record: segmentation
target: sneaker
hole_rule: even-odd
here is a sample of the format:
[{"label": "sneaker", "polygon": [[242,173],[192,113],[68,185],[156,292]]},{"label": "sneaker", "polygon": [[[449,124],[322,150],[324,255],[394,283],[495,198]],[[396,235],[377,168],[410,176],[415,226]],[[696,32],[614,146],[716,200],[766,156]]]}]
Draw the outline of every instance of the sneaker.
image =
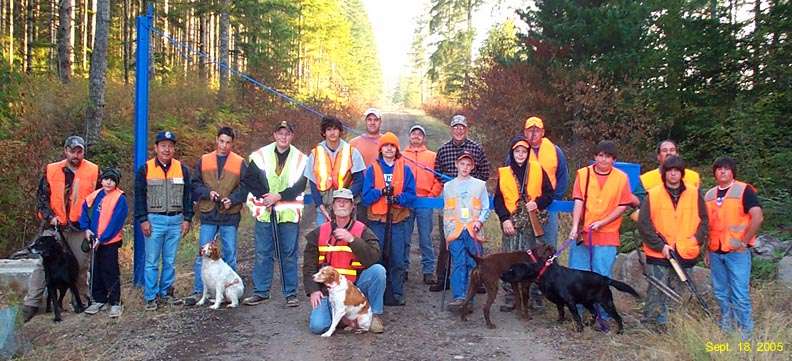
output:
[{"label": "sneaker", "polygon": [[162,299],[165,304],[174,305],[179,305],[184,304],[182,300],[175,297],[171,294],[166,294]]},{"label": "sneaker", "polygon": [[147,301],[147,303],[145,309],[147,311],[156,311],[158,308],[157,300],[155,299],[153,300]]},{"label": "sneaker", "polygon": [[465,304],[465,300],[463,299],[457,299],[450,303],[446,306],[446,310],[450,312],[461,312],[462,308]]},{"label": "sneaker", "polygon": [[116,318],[120,316],[123,312],[123,307],[120,305],[112,305],[111,307],[110,305],[109,317],[112,318]]},{"label": "sneaker", "polygon": [[501,305],[499,309],[501,313],[502,312],[510,312],[514,310],[515,309],[514,302],[514,295],[512,294],[507,294],[505,297],[505,301],[503,305]]},{"label": "sneaker", "polygon": [[288,296],[286,302],[287,307],[296,307],[300,305],[296,296]]},{"label": "sneaker", "polygon": [[384,332],[384,326],[378,315],[374,314],[372,318],[369,331],[372,333],[376,334],[380,334]]},{"label": "sneaker", "polygon": [[88,308],[83,311],[86,314],[92,315],[97,313],[101,310],[105,308],[105,303],[97,302],[93,302]]},{"label": "sneaker", "polygon": [[185,306],[194,306],[197,302],[197,301],[201,299],[202,295],[200,292],[195,292],[190,296],[186,297],[183,302]]},{"label": "sneaker", "polygon": [[25,305],[23,311],[23,318],[25,323],[29,321],[36,315],[38,311],[38,307],[34,306],[29,306]]},{"label": "sneaker", "polygon": [[433,285],[437,283],[434,274],[430,273],[425,273],[423,276],[423,282],[428,285]]},{"label": "sneaker", "polygon": [[[243,299],[242,303],[245,305],[257,305],[262,303],[270,298],[270,296],[267,296],[253,295],[244,299]],[[287,306],[288,304],[288,298],[287,300]]]}]

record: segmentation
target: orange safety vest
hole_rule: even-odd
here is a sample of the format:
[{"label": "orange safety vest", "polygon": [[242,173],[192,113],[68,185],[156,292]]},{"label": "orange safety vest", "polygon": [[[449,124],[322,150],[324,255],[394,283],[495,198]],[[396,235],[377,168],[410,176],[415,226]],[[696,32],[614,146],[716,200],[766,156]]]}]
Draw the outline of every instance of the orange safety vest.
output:
[{"label": "orange safety vest", "polygon": [[[675,208],[672,200],[665,187],[655,187],[648,192],[651,219],[656,231],[663,235],[668,243],[683,259],[694,260],[698,257],[700,250],[698,243],[692,239],[696,232],[701,221],[698,208],[698,193],[696,187],[686,185],[686,190],[682,192]],[[652,250],[644,243],[643,248],[647,257],[664,259],[663,253]]]},{"label": "orange safety vest", "polygon": [[472,198],[472,206],[470,210],[472,218],[471,221],[466,224],[459,221],[456,216],[456,206],[458,201],[457,197],[452,197],[445,200],[445,204],[443,212],[444,216],[444,225],[454,224],[451,232],[446,232],[446,243],[456,240],[462,233],[463,229],[467,229],[469,234],[475,239],[480,242],[485,242],[483,238],[478,237],[477,233],[473,229],[473,225],[479,218],[482,209],[481,200],[477,198]]},{"label": "orange safety vest", "polygon": [[312,150],[314,158],[313,170],[317,188],[320,191],[325,191],[333,189],[346,188],[351,184],[352,180],[351,172],[353,159],[352,161],[353,147],[347,143],[341,147],[336,154],[335,159],[331,159],[330,155],[324,146],[319,145]]},{"label": "orange safety vest", "polygon": [[[499,188],[504,199],[505,205],[512,215],[517,210],[520,197],[517,180],[510,166],[498,168],[499,176],[498,180]],[[529,196],[531,200],[535,200],[542,194],[542,169],[540,163],[533,161],[529,161],[527,170],[528,174],[527,184],[525,186],[525,195]]]},{"label": "orange safety vest", "polygon": [[[201,157],[201,169],[203,182],[209,188],[219,193],[221,198],[225,198],[229,195],[238,187],[241,175],[244,159],[240,156],[233,152],[229,153],[221,174],[218,179],[217,151],[213,151]],[[198,206],[200,212],[209,212],[217,206],[215,201],[208,199],[200,199]],[[240,212],[242,205],[241,203],[231,207],[226,210],[223,206],[217,210],[219,214],[235,214]]]},{"label": "orange safety vest", "polygon": [[[90,161],[83,160],[77,169],[72,184],[71,199],[66,199],[65,190],[66,186],[63,168],[67,166],[67,160],[63,160],[55,163],[48,164],[46,168],[46,178],[50,188],[50,206],[60,220],[64,222],[70,221],[77,224],[81,215],[83,203],[86,197],[93,192],[96,188],[99,172],[98,166]],[[66,210],[66,204],[70,204],[69,213],[67,217]]]},{"label": "orange safety vest", "polygon": [[[123,196],[124,192],[117,188],[111,192],[106,194],[102,200],[100,206],[99,218],[97,226],[97,232],[96,237],[100,238],[111,221],[115,208],[121,196]],[[99,189],[90,194],[85,201],[89,209],[91,208],[97,196],[102,189]],[[123,230],[122,228],[117,234],[104,244],[110,244],[120,242],[122,238]]]},{"label": "orange safety vest", "polygon": [[424,166],[430,169],[434,169],[436,157],[436,153],[428,150],[423,144],[416,150],[409,146],[402,151],[402,156],[412,161],[404,163],[409,166],[415,178],[416,186],[416,195],[419,197],[435,197],[439,195],[442,190],[442,186],[437,179],[433,172],[426,170]]},{"label": "orange safety vest", "polygon": [[[393,173],[391,183],[394,189],[394,196],[401,194],[403,192],[404,180],[404,172],[405,164],[403,159],[400,158],[395,160],[393,168]],[[384,175],[381,164],[375,160],[372,164],[374,180],[373,179],[374,188],[379,189],[385,188],[386,184]],[[386,215],[388,206],[385,197],[382,197],[370,205],[370,212],[375,215]],[[392,207],[397,208],[402,208],[401,206],[393,204]]]},{"label": "orange safety vest", "polygon": [[[327,222],[320,226],[318,245],[319,254],[318,261],[319,266],[327,264],[335,268],[338,272],[346,277],[348,281],[355,283],[359,271],[364,269],[363,265],[358,261],[348,242],[336,239],[332,235],[332,227],[333,223]],[[355,221],[352,227],[349,231],[352,235],[358,238],[362,237],[365,224],[359,221]]]},{"label": "orange safety vest", "polygon": [[[588,182],[588,197],[585,201],[585,217],[582,229],[587,230],[590,225],[596,220],[603,219],[607,217],[619,204],[623,187],[628,187],[629,183],[627,175],[619,169],[613,168],[607,178],[605,184],[601,187],[599,182],[596,177],[594,165],[578,169],[577,175],[582,192],[580,193],[586,195],[586,185]],[[622,217],[618,217],[610,223],[599,229],[597,232],[606,233],[618,232],[622,221]],[[599,244],[595,240],[592,245],[603,246],[610,246],[619,244]],[[586,180],[587,172],[589,177],[588,181]]]},{"label": "orange safety vest", "polygon": [[[654,169],[644,173],[640,177],[641,182],[645,190],[647,191],[654,187],[663,183],[661,175],[659,169]],[[685,171],[685,177],[681,180],[688,186],[692,186],[698,189],[700,184],[700,175],[696,172],[687,168]]]},{"label": "orange safety vest", "polygon": [[534,149],[529,150],[529,156],[528,160],[538,162],[547,174],[553,188],[555,190],[557,181],[556,176],[558,165],[558,155],[554,144],[546,138],[543,138],[539,150],[538,155],[532,150]]},{"label": "orange safety vest", "polygon": [[164,212],[183,212],[183,195],[185,182],[190,181],[184,179],[181,162],[175,159],[171,159],[171,164],[167,175],[162,167],[156,165],[156,158],[153,158],[146,162],[147,172],[147,212],[159,213]]},{"label": "orange safety vest", "polygon": [[[709,236],[710,238],[709,251],[716,251],[729,252],[738,249],[742,246],[742,241],[750,223],[751,219],[750,214],[744,212],[742,199],[745,191],[748,186],[755,190],[753,186],[743,182],[735,181],[734,183],[724,196],[720,205],[717,204],[717,186],[709,190],[706,194],[704,198],[709,217],[710,232]],[[755,237],[752,237],[748,244],[750,246],[755,245]]]}]

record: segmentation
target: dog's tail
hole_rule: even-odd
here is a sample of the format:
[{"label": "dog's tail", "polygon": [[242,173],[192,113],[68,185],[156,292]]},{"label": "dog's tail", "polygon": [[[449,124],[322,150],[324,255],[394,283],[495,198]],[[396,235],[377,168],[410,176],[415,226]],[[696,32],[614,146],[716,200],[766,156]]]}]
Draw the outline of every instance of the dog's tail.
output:
[{"label": "dog's tail", "polygon": [[640,296],[632,287],[625,283],[616,280],[610,279],[609,281],[609,285],[612,286],[622,292],[625,292],[630,294],[637,298],[640,298]]},{"label": "dog's tail", "polygon": [[483,258],[476,255],[472,253],[466,247],[465,250],[470,257],[475,260],[476,264],[478,265]]}]

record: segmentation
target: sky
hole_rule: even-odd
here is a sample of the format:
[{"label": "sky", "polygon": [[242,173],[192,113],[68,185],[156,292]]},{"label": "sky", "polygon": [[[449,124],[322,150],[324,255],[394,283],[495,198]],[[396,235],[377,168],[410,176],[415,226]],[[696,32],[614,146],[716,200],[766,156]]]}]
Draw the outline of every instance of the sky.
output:
[{"label": "sky", "polygon": [[[380,0],[362,0],[368,13],[377,44],[386,90],[390,90],[396,85],[400,73],[409,69],[410,65],[409,54],[415,26],[415,19],[420,12],[428,10],[425,4],[430,0],[402,0],[398,1]],[[493,0],[488,0],[486,4],[475,14],[473,22],[477,30],[477,37],[474,41],[474,47],[481,43],[486,36],[487,31],[495,24],[502,22],[509,16],[516,18],[511,8],[526,1],[510,0],[502,1],[506,4],[494,13],[491,9]]]}]

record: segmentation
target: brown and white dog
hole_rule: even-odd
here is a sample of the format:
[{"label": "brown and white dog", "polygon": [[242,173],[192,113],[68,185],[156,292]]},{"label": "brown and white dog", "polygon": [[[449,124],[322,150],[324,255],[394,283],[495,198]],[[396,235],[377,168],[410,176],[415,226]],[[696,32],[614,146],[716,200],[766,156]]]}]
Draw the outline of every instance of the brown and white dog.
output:
[{"label": "brown and white dog", "polygon": [[243,282],[239,275],[225,262],[221,258],[219,249],[214,240],[201,247],[200,254],[203,258],[201,272],[201,278],[203,285],[203,293],[202,297],[195,305],[202,306],[209,296],[211,290],[215,300],[210,309],[218,309],[224,299],[228,300],[230,303],[227,307],[231,308],[237,307],[244,292],[244,287]]},{"label": "brown and white dog", "polygon": [[332,322],[330,328],[320,337],[330,337],[334,332],[338,324],[343,320],[344,323],[359,333],[369,331],[372,319],[372,314],[369,303],[363,293],[354,284],[350,282],[334,268],[331,266],[324,266],[317,273],[313,275],[313,280],[318,283],[324,283],[328,290],[328,296],[332,311]]}]

